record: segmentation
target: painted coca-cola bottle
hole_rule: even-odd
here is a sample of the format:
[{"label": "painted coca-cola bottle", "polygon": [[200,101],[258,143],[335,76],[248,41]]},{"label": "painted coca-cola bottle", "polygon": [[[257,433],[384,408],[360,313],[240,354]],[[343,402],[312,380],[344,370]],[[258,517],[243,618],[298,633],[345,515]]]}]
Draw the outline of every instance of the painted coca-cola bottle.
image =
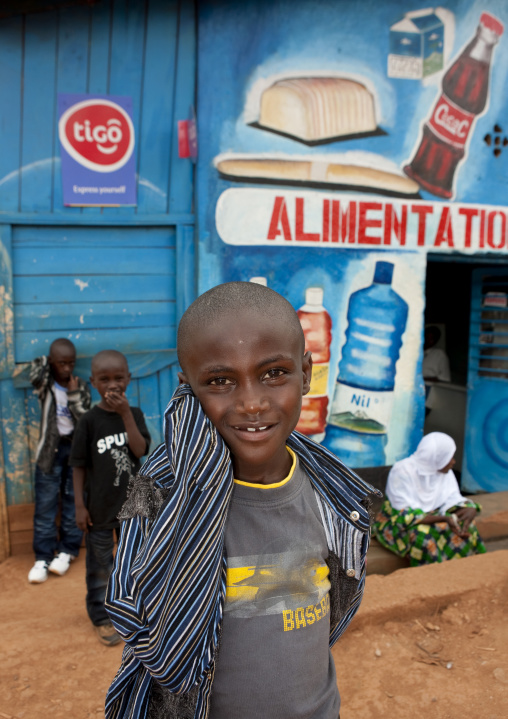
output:
[{"label": "painted coca-cola bottle", "polygon": [[406,174],[420,184],[422,188],[440,197],[451,198],[453,194],[453,180],[458,165],[464,156],[466,143],[476,117],[484,111],[489,97],[489,78],[493,49],[503,32],[503,24],[491,14],[485,12],[481,15],[476,34],[446,72],[442,85],[442,93],[434,107],[430,118],[423,127],[423,135],[415,155],[409,165],[403,168]]},{"label": "painted coca-cola bottle", "polygon": [[305,351],[311,351],[313,364],[310,392],[302,399],[302,408],[299,421],[296,430],[304,434],[310,435],[317,441],[321,441],[324,437],[328,406],[328,384],[332,320],[323,305],[323,289],[319,287],[308,287],[305,294],[305,303],[297,312],[305,337]]}]

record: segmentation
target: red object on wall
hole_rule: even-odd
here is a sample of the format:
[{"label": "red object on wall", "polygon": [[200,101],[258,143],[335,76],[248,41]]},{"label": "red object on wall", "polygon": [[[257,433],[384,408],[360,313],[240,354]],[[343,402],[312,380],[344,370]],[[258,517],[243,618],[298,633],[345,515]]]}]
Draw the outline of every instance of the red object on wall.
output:
[{"label": "red object on wall", "polygon": [[183,120],[178,122],[178,150],[180,158],[190,158],[189,132],[189,120]]}]

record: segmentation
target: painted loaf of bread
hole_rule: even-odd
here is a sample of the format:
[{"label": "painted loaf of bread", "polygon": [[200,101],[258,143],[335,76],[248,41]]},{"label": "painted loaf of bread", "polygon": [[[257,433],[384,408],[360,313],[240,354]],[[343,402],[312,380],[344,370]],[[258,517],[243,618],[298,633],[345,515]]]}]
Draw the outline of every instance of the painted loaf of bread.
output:
[{"label": "painted loaf of bread", "polygon": [[372,132],[377,129],[374,98],[367,88],[359,82],[339,77],[309,77],[305,78],[289,78],[278,80],[261,94],[259,125],[297,138],[305,142],[316,142],[347,135]]}]

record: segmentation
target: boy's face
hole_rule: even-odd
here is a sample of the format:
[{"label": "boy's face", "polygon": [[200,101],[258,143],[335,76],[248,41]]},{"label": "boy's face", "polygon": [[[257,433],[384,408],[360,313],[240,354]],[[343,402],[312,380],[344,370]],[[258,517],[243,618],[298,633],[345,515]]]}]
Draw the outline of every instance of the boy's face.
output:
[{"label": "boy's face", "polygon": [[122,396],[130,382],[131,375],[129,372],[127,363],[122,357],[108,356],[94,360],[92,367],[92,374],[90,378],[91,383],[98,391],[103,401],[99,403],[109,409],[108,398],[115,396]]},{"label": "boy's face", "polygon": [[53,376],[57,383],[63,386],[66,386],[72,376],[76,360],[75,351],[71,348],[64,346],[66,345],[58,346],[58,345],[51,350],[48,360],[52,371]]},{"label": "boy's face", "polygon": [[180,380],[189,383],[207,415],[224,439],[231,452],[236,480],[268,484],[280,481],[288,474],[291,463],[286,447],[286,440],[297,424],[300,415],[302,396],[309,391],[312,364],[310,353],[304,353],[298,336],[290,330],[282,319],[270,318],[248,311],[239,311],[199,329],[183,360],[185,371],[179,374]]}]

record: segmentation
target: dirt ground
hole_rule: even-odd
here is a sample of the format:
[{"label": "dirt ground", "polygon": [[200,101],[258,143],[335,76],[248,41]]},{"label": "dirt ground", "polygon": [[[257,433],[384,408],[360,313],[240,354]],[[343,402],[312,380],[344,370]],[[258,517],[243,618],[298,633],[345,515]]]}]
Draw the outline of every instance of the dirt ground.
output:
[{"label": "dirt ground", "polygon": [[[367,579],[366,600],[360,613],[334,650],[342,702],[341,719],[424,719],[506,719],[508,715],[508,642],[507,572],[495,574],[491,570],[497,554],[508,568],[508,552],[496,552],[489,555],[453,562],[456,592],[452,599],[433,599],[429,588],[441,581],[443,566],[401,570],[388,577],[372,576]],[[12,557],[0,566],[0,719],[40,719],[44,717],[75,719],[104,716],[104,696],[121,658],[121,646],[107,648],[99,643],[87,618],[84,606],[84,557],[78,558],[64,578],[51,576],[43,585],[28,585],[27,574],[33,561],[30,556]],[[476,588],[466,581],[462,592],[460,577],[471,580],[471,572],[476,576]],[[408,607],[400,604],[400,594],[408,597]],[[426,601],[415,599],[419,591]],[[376,613],[380,601],[385,609]]]}]

